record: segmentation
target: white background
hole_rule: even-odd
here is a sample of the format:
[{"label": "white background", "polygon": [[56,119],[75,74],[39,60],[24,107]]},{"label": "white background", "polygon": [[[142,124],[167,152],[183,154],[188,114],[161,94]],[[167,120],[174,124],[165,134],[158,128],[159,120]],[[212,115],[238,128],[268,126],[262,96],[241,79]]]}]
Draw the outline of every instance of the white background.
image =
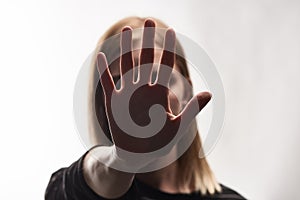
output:
[{"label": "white background", "polygon": [[1,149],[0,192],[0,199],[42,199],[51,174],[60,168],[68,166],[86,152],[75,131],[72,110],[74,84],[81,65],[92,50],[100,36],[111,24],[124,17],[132,15],[144,16],[153,16],[161,19],[178,31],[198,42],[208,53],[216,64],[223,81],[226,97],[226,119],[221,137],[213,152],[207,157],[219,181],[251,199],[300,199],[300,194],[298,190],[300,174],[299,142],[300,138],[300,93],[300,1],[246,1],[242,0],[212,1],[147,1],[136,0],[126,1],[98,1],[94,0],[82,1],[60,0],[46,1],[0,1],[0,89],[1,93],[0,116]]}]

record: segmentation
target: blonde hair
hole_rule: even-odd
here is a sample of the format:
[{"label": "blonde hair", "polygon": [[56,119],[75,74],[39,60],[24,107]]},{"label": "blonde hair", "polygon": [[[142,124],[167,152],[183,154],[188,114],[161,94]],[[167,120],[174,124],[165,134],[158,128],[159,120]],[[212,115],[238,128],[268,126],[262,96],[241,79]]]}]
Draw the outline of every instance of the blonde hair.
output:
[{"label": "blonde hair", "polygon": [[[99,131],[99,123],[101,128],[106,136],[111,139],[106,119],[106,116],[99,116],[99,113],[105,113],[102,96],[101,85],[97,80],[99,80],[99,75],[96,66],[96,57],[98,52],[102,51],[101,46],[104,41],[113,36],[121,32],[121,29],[125,26],[129,26],[134,29],[139,28],[143,28],[144,23],[147,18],[133,17],[128,17],[119,21],[109,28],[99,40],[95,49],[92,59],[90,72],[88,100],[89,135],[93,145],[104,144],[107,138],[101,138]],[[178,160],[178,164],[180,169],[178,174],[180,182],[180,184],[188,188],[192,187],[194,191],[199,191],[203,194],[209,193],[213,195],[216,191],[220,192],[221,188],[208,164],[208,163],[205,157],[199,158],[199,152],[203,152],[201,141],[198,131],[196,121],[193,120],[190,131],[195,131],[195,137],[192,143],[189,147]],[[186,61],[183,57],[176,55],[176,63],[180,68],[180,73],[191,82],[190,79]],[[151,17],[156,23],[156,27],[161,28],[169,28],[161,21]],[[178,51],[184,52],[177,40],[176,47]],[[192,98],[193,94],[191,90],[188,98]]]}]

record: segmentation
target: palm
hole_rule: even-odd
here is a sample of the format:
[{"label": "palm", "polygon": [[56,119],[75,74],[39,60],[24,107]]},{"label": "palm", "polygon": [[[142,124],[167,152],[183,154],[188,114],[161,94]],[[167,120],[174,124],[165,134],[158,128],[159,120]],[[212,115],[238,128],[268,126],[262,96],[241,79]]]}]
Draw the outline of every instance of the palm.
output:
[{"label": "palm", "polygon": [[[165,146],[173,139],[178,129],[179,124],[169,107],[168,94],[169,90],[165,87],[157,84],[151,85],[146,84],[144,85],[138,83],[136,84],[128,85],[118,92],[114,92],[109,100],[112,104],[111,109],[107,109],[110,126],[114,142],[116,146],[131,152],[143,153],[155,151]],[[149,116],[149,111],[153,105],[160,105],[162,109],[152,109],[152,116]],[[135,92],[129,95],[131,91]],[[135,123],[138,127],[134,127]]]}]

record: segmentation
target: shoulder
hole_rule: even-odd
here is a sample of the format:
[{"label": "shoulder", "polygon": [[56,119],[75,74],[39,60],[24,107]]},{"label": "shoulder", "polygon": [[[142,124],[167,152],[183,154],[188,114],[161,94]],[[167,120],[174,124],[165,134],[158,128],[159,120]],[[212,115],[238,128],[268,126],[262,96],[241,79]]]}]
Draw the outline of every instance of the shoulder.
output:
[{"label": "shoulder", "polygon": [[176,200],[196,199],[211,200],[224,200],[222,199],[231,200],[239,200],[246,199],[241,195],[237,192],[232,189],[221,184],[220,184],[222,191],[214,194],[210,194],[202,195],[199,190],[199,192],[195,192],[190,194],[182,194],[180,193],[172,194],[164,192],[158,189],[148,185],[139,180],[135,178],[133,182],[134,187],[128,192],[128,196],[138,196],[138,198],[128,198],[131,199],[150,199],[150,198],[154,200],[160,199],[169,200],[169,199]]}]

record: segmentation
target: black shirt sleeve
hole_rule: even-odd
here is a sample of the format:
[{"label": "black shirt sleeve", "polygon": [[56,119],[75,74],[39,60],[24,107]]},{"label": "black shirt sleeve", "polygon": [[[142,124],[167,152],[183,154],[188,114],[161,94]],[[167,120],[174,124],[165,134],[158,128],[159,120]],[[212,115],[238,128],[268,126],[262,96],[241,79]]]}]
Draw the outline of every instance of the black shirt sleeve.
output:
[{"label": "black shirt sleeve", "polygon": [[97,199],[101,200],[102,198],[97,195],[93,190],[91,190],[85,181],[82,168],[83,160],[87,152],[81,157],[81,158],[73,163],[73,164],[66,168],[62,168],[52,174],[45,193],[45,200],[80,200],[84,199],[91,200]]}]

